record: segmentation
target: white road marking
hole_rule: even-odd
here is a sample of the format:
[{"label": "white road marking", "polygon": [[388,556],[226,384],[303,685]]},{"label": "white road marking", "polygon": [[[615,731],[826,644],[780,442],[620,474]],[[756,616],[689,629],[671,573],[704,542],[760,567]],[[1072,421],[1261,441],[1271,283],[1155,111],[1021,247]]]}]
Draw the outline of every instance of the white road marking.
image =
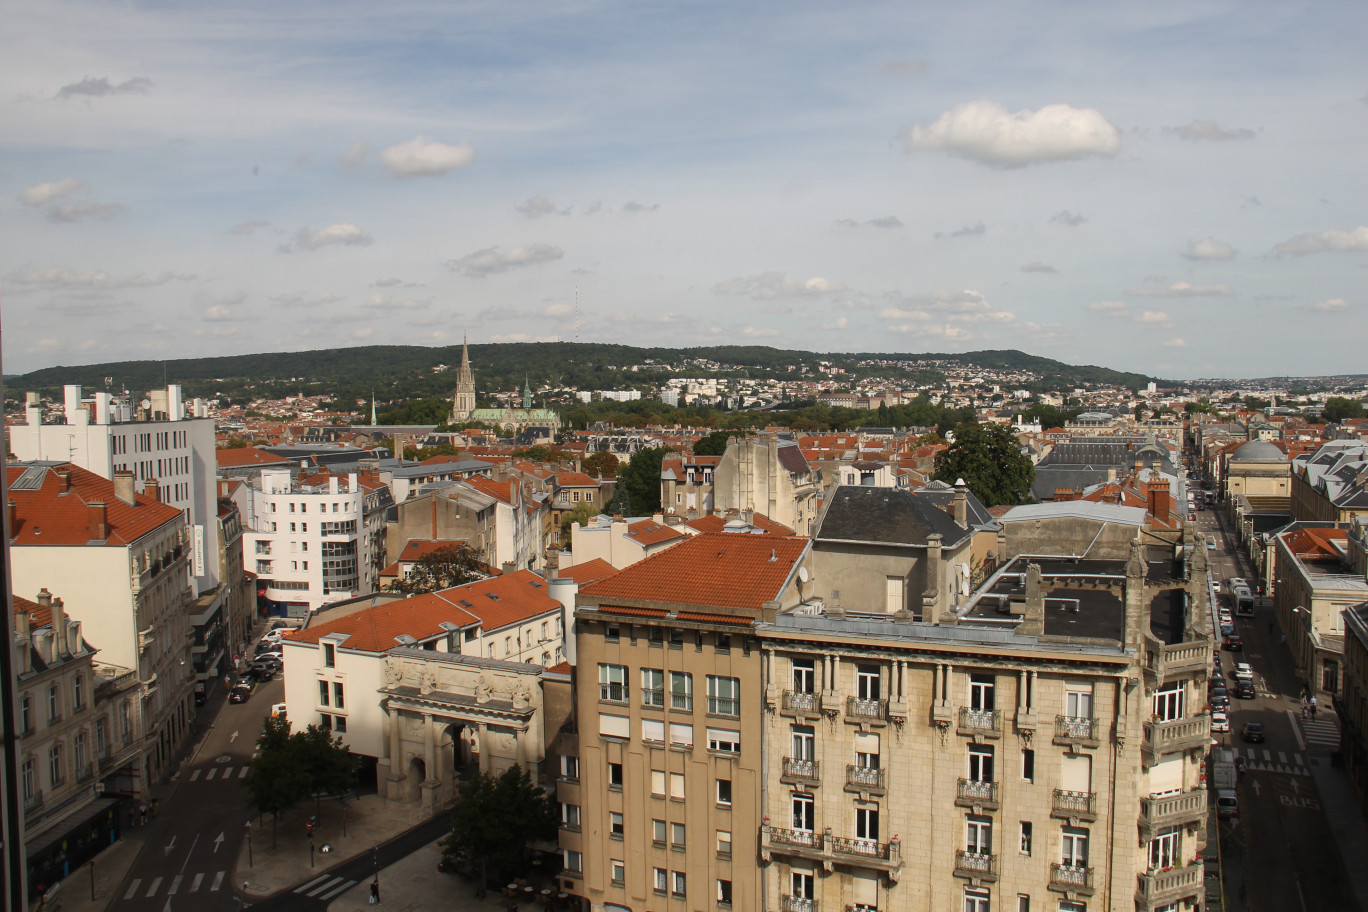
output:
[{"label": "white road marking", "polygon": [[1306,751],[1306,744],[1297,721],[1295,714],[1292,710],[1287,710],[1287,715],[1291,724],[1295,737],[1297,741],[1299,750]]},{"label": "white road marking", "polygon": [[221,887],[225,874],[223,870],[216,873],[210,889],[211,892],[217,892]]},{"label": "white road marking", "polygon": [[168,896],[173,895],[177,893],[182,879],[182,875],[176,875],[173,879],[168,891]]},{"label": "white road marking", "polygon": [[208,781],[213,779],[216,772],[216,768],[211,768],[206,771],[205,776],[205,780]]},{"label": "white road marking", "polygon": [[244,779],[248,773],[250,768],[245,766],[240,769],[240,771],[238,775],[238,779]]},{"label": "white road marking", "polygon": [[297,893],[301,893],[307,890],[313,886],[327,879],[329,875],[321,875],[296,888],[293,892]]},{"label": "white road marking", "polygon": [[318,899],[324,901],[328,901],[340,894],[348,890],[356,884],[356,881],[349,880],[342,883],[333,889],[316,897]]},{"label": "white road marking", "polygon": [[150,898],[154,896],[160,886],[163,877],[156,877],[152,882],[144,898]]},{"label": "white road marking", "polygon": [[134,895],[137,891],[141,883],[141,878],[136,878],[131,882],[129,887],[123,898],[126,901],[132,899]]},{"label": "white road marking", "polygon": [[197,873],[194,877],[190,888],[188,892],[193,893],[197,892],[203,880],[204,874],[202,873]]},{"label": "white road marking", "polygon": [[189,778],[190,782],[197,781],[203,771],[199,769],[195,769],[191,774]]},{"label": "white road marking", "polygon": [[339,877],[332,877],[322,884],[309,891],[304,895],[315,896],[325,890],[331,888],[343,880]]}]

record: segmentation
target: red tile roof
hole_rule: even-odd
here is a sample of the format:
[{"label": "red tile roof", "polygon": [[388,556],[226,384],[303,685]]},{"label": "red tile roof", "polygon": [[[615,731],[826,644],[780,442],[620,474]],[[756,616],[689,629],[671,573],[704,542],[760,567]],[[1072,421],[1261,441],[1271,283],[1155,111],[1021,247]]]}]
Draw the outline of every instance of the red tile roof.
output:
[{"label": "red tile roof", "polygon": [[274,454],[268,453],[256,447],[240,447],[215,450],[217,465],[221,468],[235,468],[257,466],[278,466],[291,464],[291,460]]},{"label": "red tile roof", "polygon": [[513,492],[518,490],[519,486],[516,480],[505,482],[497,482],[482,476],[474,476],[464,479],[463,483],[475,490],[509,505],[513,503]]},{"label": "red tile roof", "polygon": [[[167,524],[176,522],[182,515],[179,510],[142,494],[135,494],[135,504],[127,504],[116,496],[113,482],[76,466],[68,464],[58,467],[29,467],[13,464],[6,467],[9,499],[15,504],[15,521],[10,530],[11,544],[16,546],[71,545],[96,544],[123,547]],[[105,541],[92,541],[90,503],[105,502],[108,533]],[[25,473],[42,471],[41,483],[34,489],[31,475],[22,487],[16,489],[16,483]],[[60,493],[62,486],[57,471],[70,472],[69,486],[65,493]]]},{"label": "red tile roof", "polygon": [[20,614],[27,613],[29,617],[30,629],[37,629],[51,625],[51,607],[45,607],[19,596],[12,596],[14,615],[16,622]]},{"label": "red tile roof", "polygon": [[683,534],[675,531],[666,525],[650,520],[642,520],[627,526],[626,535],[640,545],[646,547],[661,544],[682,538]]},{"label": "red tile roof", "polygon": [[612,576],[582,589],[580,595],[603,602],[613,603],[622,600],[668,602],[759,611],[766,602],[780,596],[795,567],[811,541],[805,538],[786,538],[718,533],[698,535],[631,565]]},{"label": "red tile roof", "polygon": [[660,609],[614,606],[602,606],[599,610],[605,613],[620,615],[631,616],[661,618],[666,617],[669,613],[664,609]]},{"label": "red tile roof", "polygon": [[721,615],[698,612],[681,611],[676,614],[679,620],[739,625],[752,627],[754,622],[752,618],[729,615]]},{"label": "red tile roof", "polygon": [[1341,553],[1331,542],[1347,542],[1348,531],[1344,529],[1316,528],[1303,528],[1284,534],[1282,538],[1294,555],[1304,560],[1319,560],[1338,559]]},{"label": "red tile roof", "polygon": [[570,579],[583,586],[605,578],[617,572],[611,564],[601,558],[594,559],[569,567],[559,568],[557,578]]},{"label": "red tile roof", "polygon": [[405,562],[417,561],[443,548],[458,548],[467,543],[463,540],[408,540],[398,557],[398,561]]},{"label": "red tile roof", "polygon": [[561,487],[599,487],[599,481],[584,473],[570,472],[562,472],[552,476],[556,484]]},{"label": "red tile roof", "polygon": [[[740,518],[739,514],[729,514],[725,516],[711,514],[688,522],[684,524],[700,532],[722,532],[727,521]],[[753,513],[751,523],[752,527],[766,533],[787,537],[793,535],[793,530],[774,521],[759,513]]]},{"label": "red tile roof", "polygon": [[569,661],[564,661],[546,669],[547,672],[562,674],[570,674],[573,670],[573,666]]}]

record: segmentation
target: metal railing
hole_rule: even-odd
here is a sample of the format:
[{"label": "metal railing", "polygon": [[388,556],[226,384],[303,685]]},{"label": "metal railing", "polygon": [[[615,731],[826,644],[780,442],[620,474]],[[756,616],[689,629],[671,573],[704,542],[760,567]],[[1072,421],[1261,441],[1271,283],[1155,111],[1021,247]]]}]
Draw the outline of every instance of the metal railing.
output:
[{"label": "metal railing", "polygon": [[1053,863],[1051,867],[1050,882],[1052,887],[1064,889],[1070,891],[1080,890],[1085,891],[1093,889],[1094,869],[1090,867],[1063,863]]},{"label": "metal railing", "polygon": [[880,699],[862,699],[850,696],[847,700],[846,711],[847,715],[853,718],[880,720],[886,719],[887,714],[887,701]]},{"label": "metal railing", "polygon": [[999,736],[1001,732],[1001,712],[997,710],[986,710],[961,707],[959,717],[959,730],[961,734],[982,735],[993,737]]},{"label": "metal railing", "polygon": [[816,713],[819,707],[819,695],[814,693],[793,691],[783,691],[782,704],[784,710],[793,712]]},{"label": "metal railing", "polygon": [[783,776],[788,777],[814,781],[820,780],[820,761],[799,758],[785,757],[783,761]]},{"label": "metal railing", "polygon": [[996,781],[961,778],[958,782],[957,791],[957,804],[968,803],[973,805],[996,806],[999,801],[999,785]]},{"label": "metal railing", "polygon": [[1096,813],[1096,793],[1075,791],[1060,789],[1054,789],[1052,806],[1054,815],[1059,815],[1084,819],[1095,819]]},{"label": "metal railing", "polygon": [[856,764],[847,764],[846,781],[848,785],[868,789],[885,789],[885,771],[879,768],[862,767]]},{"label": "metal railing", "polygon": [[1057,715],[1055,722],[1055,743],[1085,743],[1098,741],[1097,734],[1100,727],[1097,718],[1062,715]]},{"label": "metal railing", "polygon": [[963,850],[956,850],[955,872],[956,876],[966,876],[979,879],[986,879],[997,878],[997,856],[993,854],[984,854]]}]

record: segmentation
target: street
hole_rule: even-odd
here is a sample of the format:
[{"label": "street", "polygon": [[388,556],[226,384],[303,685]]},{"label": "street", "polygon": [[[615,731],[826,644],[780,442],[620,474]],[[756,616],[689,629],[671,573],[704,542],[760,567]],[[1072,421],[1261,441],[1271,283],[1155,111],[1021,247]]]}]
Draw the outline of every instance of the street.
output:
[{"label": "street", "polygon": [[[1268,599],[1257,599],[1254,617],[1237,617],[1233,620],[1244,643],[1243,652],[1220,651],[1227,685],[1236,662],[1248,662],[1255,672],[1256,699],[1231,699],[1228,733],[1212,735],[1222,745],[1232,748],[1245,765],[1239,782],[1240,816],[1218,823],[1227,908],[1233,912],[1273,910],[1352,910],[1358,907],[1312,778],[1312,766],[1330,764],[1330,754],[1338,748],[1338,729],[1332,720],[1303,720],[1300,698],[1301,684],[1294,676],[1291,655],[1271,622],[1272,610]],[[1231,577],[1253,578],[1247,567],[1238,563],[1215,510],[1197,512],[1199,529],[1217,535],[1218,549],[1211,554],[1211,578],[1221,584],[1221,605],[1232,607],[1226,582]],[[1267,739],[1264,743],[1245,743],[1241,733],[1247,722],[1262,722]]]},{"label": "street", "polygon": [[[210,698],[220,704],[217,717],[199,749],[180,770],[168,798],[161,800],[155,818],[149,817],[144,848],[108,908],[117,912],[144,912],[149,909],[237,910],[240,906],[241,885],[232,883],[232,870],[246,837],[249,815],[246,789],[241,785],[271,704],[283,699],[283,680],[279,678],[262,684],[245,704],[226,704],[221,693]],[[258,850],[270,847],[268,836],[254,845]],[[212,705],[203,711],[215,712]]]}]

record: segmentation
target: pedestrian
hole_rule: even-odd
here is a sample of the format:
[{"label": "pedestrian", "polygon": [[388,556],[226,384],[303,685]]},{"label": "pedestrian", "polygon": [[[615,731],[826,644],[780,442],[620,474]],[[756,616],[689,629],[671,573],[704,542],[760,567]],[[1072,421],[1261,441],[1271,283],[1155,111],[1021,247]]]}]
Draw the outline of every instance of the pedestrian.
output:
[{"label": "pedestrian", "polygon": [[154,819],[157,817],[158,807],[158,800],[155,798],[153,798],[151,804],[151,815]]},{"label": "pedestrian", "polygon": [[1303,719],[1305,720],[1309,718],[1310,713],[1310,709],[1309,705],[1303,705],[1302,710]]},{"label": "pedestrian", "polygon": [[1310,711],[1310,715],[1313,720],[1316,715],[1317,708],[1313,701],[1311,706],[1309,707]]},{"label": "pedestrian", "polygon": [[378,879],[373,880],[370,886],[370,904],[380,904],[380,887]]},{"label": "pedestrian", "polygon": [[144,803],[139,805],[139,811],[140,825],[146,825],[148,814],[148,806]]}]

